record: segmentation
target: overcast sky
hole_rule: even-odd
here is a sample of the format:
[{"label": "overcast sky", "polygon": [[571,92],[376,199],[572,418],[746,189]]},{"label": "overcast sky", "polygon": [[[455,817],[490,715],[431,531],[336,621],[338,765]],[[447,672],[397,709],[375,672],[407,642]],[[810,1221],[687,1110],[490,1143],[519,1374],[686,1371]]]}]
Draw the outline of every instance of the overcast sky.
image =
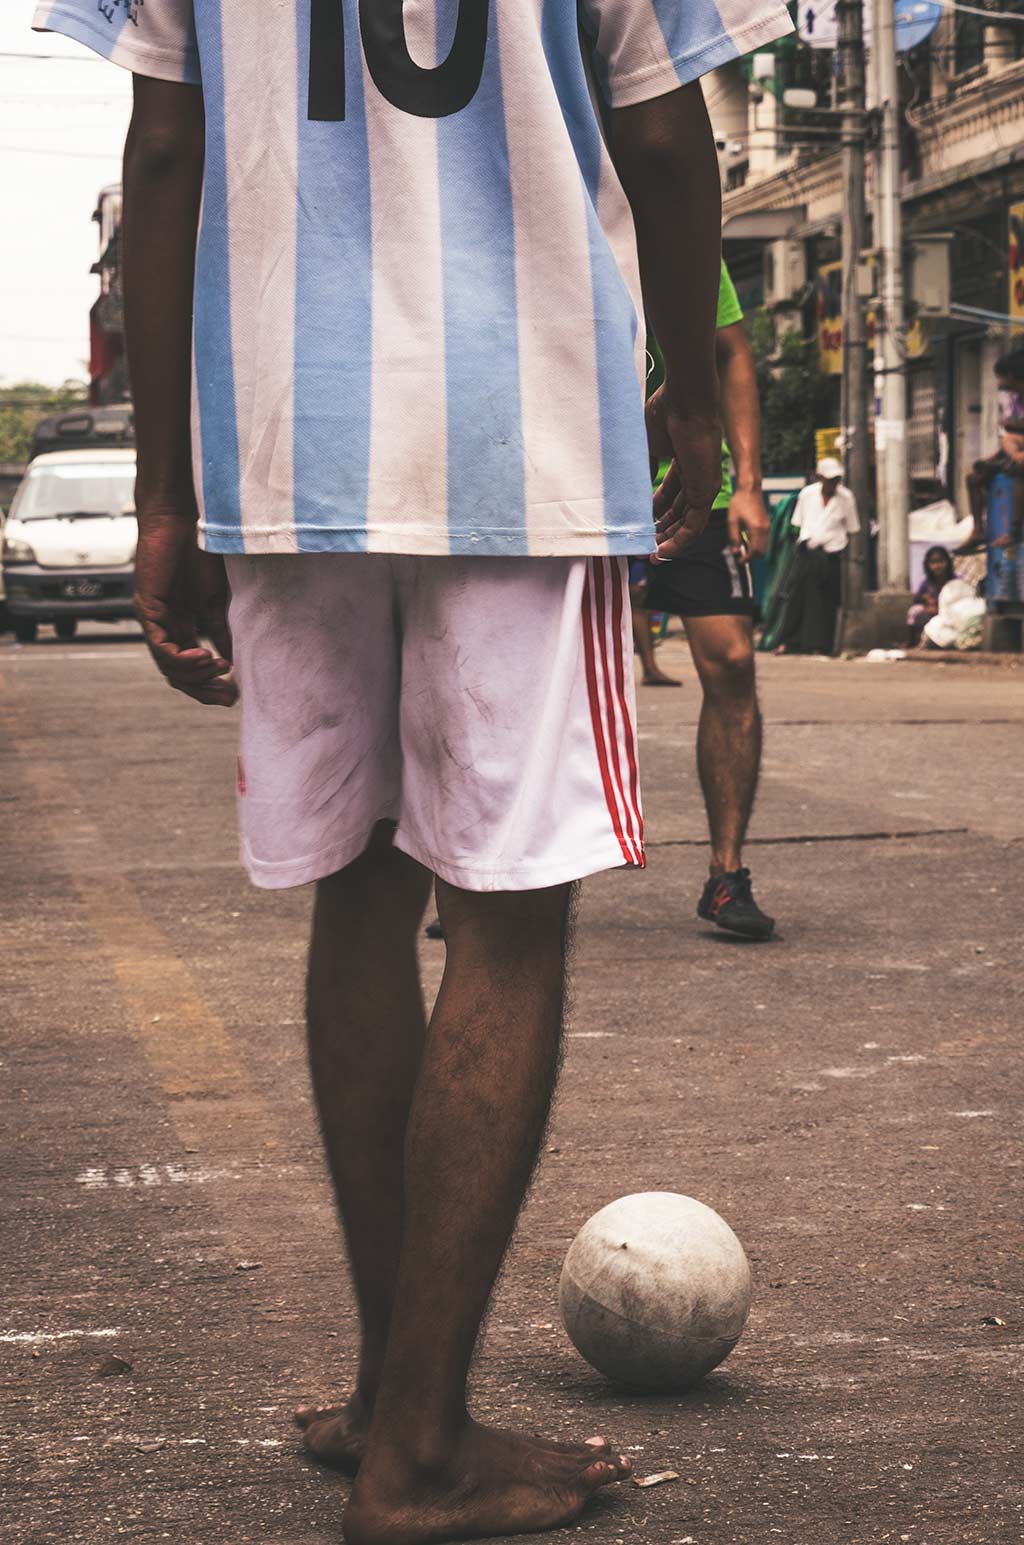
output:
[{"label": "overcast sky", "polygon": [[0,243],[0,386],[31,378],[56,386],[68,377],[87,378],[89,308],[98,292],[98,279],[88,271],[98,255],[97,227],[90,221],[101,187],[120,181],[120,158],[130,111],[131,75],[57,35],[31,32],[32,0],[3,0],[0,9],[0,185],[3,197],[3,234]]}]

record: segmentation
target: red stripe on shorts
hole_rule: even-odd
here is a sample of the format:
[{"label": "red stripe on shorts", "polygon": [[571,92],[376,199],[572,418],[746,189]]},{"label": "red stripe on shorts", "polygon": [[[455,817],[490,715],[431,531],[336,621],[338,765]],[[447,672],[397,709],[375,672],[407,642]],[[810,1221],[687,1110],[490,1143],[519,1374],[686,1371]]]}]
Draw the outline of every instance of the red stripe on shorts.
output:
[{"label": "red stripe on shorts", "polygon": [[607,806],[614,830],[626,863],[633,866],[637,861],[624,836],[610,771],[598,687],[595,648],[595,629],[591,573],[592,563],[588,560],[586,570],[583,597],[583,639],[586,680],[596,752]]},{"label": "red stripe on shorts", "polygon": [[[615,698],[609,656],[607,634],[608,611],[605,588],[605,573],[613,566],[609,560],[601,559],[593,563],[595,593],[599,623],[597,634],[599,641],[603,673],[605,705],[612,769],[622,809],[625,813],[626,836],[633,853],[632,863],[639,865],[643,862],[642,849],[637,837],[639,824],[626,796],[622,765],[623,759],[623,738],[620,734],[616,720]],[[618,624],[621,629],[622,618],[620,609]],[[629,716],[626,710],[625,717],[627,723]],[[624,701],[624,685],[622,695]]]},{"label": "red stripe on shorts", "polygon": [[622,717],[629,776],[631,811],[634,821],[641,864],[645,864],[644,847],[644,826],[639,791],[638,759],[633,720],[626,691],[623,621],[625,608],[630,603],[626,602],[622,561],[611,560],[613,600],[613,641],[616,683]]}]

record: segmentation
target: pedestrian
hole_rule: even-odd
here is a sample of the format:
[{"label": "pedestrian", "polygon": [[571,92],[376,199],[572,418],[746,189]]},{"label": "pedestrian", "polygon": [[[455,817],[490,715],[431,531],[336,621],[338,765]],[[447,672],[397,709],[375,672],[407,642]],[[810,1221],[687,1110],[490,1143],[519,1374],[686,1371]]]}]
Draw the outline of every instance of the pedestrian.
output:
[{"label": "pedestrian", "polygon": [[[703,693],[697,743],[697,761],[711,839],[710,873],[696,908],[699,916],[731,932],[757,939],[769,938],[775,923],[754,901],[749,870],[743,864],[743,845],[758,787],[762,745],[762,720],[757,695],[753,631],[755,611],[749,564],[766,550],[771,527],[761,493],[760,416],[755,364],[735,289],[723,261],[718,296],[716,350],[726,442],[723,446],[722,485],[705,532],[671,563],[650,563],[644,606],[681,617]],[[730,451],[736,466],[735,481],[730,476]]]},{"label": "pedestrian", "polygon": [[[971,534],[957,552],[967,554],[983,546],[987,535],[987,503],[992,479],[1001,474],[1011,479],[1013,504],[1010,524],[1018,541],[1024,526],[1024,349],[1017,349],[997,360],[994,369],[997,383],[999,442],[994,454],[975,461],[966,479],[969,504],[973,524]],[[1011,546],[1014,538],[1005,533],[996,541],[998,546]]]},{"label": "pedestrian", "polygon": [[[349,1545],[399,1545],[546,1530],[574,1519],[599,1488],[630,1473],[603,1439],[567,1447],[478,1425],[467,1412],[467,1378],[481,1322],[538,1154],[558,1067],[574,883],[601,868],[644,865],[624,558],[650,542],[671,559],[702,532],[720,483],[713,324],[719,265],[720,185],[714,142],[697,75],[791,30],[786,8],[768,0],[744,6],[735,36],[716,7],[664,0],[585,0],[580,9],[612,108],[605,144],[579,42],[576,0],[482,0],[443,8],[452,49],[433,69],[435,6],[314,0],[296,7],[229,0],[147,0],[146,5],[45,0],[34,25],[67,33],[137,72],[124,172],[123,284],[138,450],[137,606],[153,656],[170,684],[204,704],[242,703],[239,803],[244,861],[257,886],[317,885],[307,991],[313,1083],[360,1307],[362,1343],[356,1392],[329,1416],[304,1415],[310,1449],[358,1473],[342,1524]],[[449,954],[430,1024],[425,1021],[414,943],[433,878]],[[644,301],[669,370],[643,428]],[[649,455],[674,458],[649,522]],[[193,453],[188,430],[193,357],[196,419]],[[213,649],[200,643],[200,585]]]},{"label": "pedestrian", "polygon": [[646,598],[649,579],[649,560],[645,557],[630,560],[629,569],[629,592],[632,610],[632,623],[634,648],[641,661],[641,679],[643,685],[657,687],[681,687],[681,681],[668,675],[657,664],[654,635],[650,615],[646,608]]},{"label": "pedestrian", "polygon": [[908,634],[907,641],[908,647],[916,647],[921,641],[922,631],[926,623],[939,613],[939,597],[944,586],[956,577],[953,559],[947,548],[937,544],[927,550],[924,561],[924,578],[915,593],[907,618]]},{"label": "pedestrian", "polygon": [[790,521],[799,530],[793,570],[789,579],[787,608],[776,653],[832,654],[834,647],[837,616],[841,598],[842,555],[852,534],[861,529],[854,494],[841,483],[843,468],[838,460],[829,456],[818,463],[816,480],[802,489]]}]

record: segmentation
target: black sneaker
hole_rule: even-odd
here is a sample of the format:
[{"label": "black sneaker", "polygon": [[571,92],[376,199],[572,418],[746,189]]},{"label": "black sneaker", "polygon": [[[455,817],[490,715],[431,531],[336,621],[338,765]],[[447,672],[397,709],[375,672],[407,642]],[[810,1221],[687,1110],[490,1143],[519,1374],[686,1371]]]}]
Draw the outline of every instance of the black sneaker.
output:
[{"label": "black sneaker", "polygon": [[443,941],[445,937],[443,926],[439,918],[435,917],[431,922],[427,924],[424,931],[427,938],[434,940],[438,940]]},{"label": "black sneaker", "polygon": [[751,939],[765,940],[771,936],[775,925],[774,919],[763,913],[753,899],[750,872],[746,867],[736,871],[709,877],[697,907],[698,916],[726,930]]}]

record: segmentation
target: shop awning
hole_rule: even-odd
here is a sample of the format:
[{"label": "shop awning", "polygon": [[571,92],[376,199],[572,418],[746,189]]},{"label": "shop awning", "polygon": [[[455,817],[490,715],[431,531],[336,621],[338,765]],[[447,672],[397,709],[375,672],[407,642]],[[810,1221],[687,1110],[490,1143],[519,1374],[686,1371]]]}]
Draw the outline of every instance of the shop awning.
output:
[{"label": "shop awning", "polygon": [[726,219],[722,233],[724,240],[774,240],[789,237],[806,220],[806,206],[794,206],[777,210],[758,210],[740,213]]}]

